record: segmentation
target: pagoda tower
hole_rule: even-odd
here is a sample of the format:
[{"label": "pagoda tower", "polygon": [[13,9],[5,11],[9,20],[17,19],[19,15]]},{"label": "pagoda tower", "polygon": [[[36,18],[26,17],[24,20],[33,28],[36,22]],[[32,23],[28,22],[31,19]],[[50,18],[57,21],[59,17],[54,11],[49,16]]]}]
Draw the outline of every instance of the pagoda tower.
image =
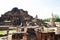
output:
[{"label": "pagoda tower", "polygon": [[38,15],[37,16],[36,14],[35,19],[38,19]]},{"label": "pagoda tower", "polygon": [[53,14],[52,12],[52,16],[50,20],[51,26],[56,26],[55,21],[55,19]]}]

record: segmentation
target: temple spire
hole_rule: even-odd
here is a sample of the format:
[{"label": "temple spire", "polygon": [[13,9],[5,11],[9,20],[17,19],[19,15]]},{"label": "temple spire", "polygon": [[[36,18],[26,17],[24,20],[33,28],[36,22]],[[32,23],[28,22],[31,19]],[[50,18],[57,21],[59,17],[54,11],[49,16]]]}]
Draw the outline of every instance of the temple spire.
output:
[{"label": "temple spire", "polygon": [[51,16],[52,16],[51,20],[50,18],[51,26],[56,26],[55,21],[55,17],[54,19],[53,11]]},{"label": "temple spire", "polygon": [[52,11],[52,18],[54,18],[54,15]]},{"label": "temple spire", "polygon": [[36,14],[35,19],[38,19],[38,15],[37,16]]}]

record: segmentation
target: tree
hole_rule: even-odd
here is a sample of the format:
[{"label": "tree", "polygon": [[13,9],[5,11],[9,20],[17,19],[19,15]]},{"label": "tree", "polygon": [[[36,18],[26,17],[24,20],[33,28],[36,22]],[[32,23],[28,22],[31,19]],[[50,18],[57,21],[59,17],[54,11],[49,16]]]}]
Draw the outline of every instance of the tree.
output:
[{"label": "tree", "polygon": [[49,22],[50,20],[50,18],[46,18],[42,20],[45,22]]},{"label": "tree", "polygon": [[55,21],[56,22],[60,22],[60,19],[58,15],[54,15]]},{"label": "tree", "polygon": [[[60,22],[60,17],[58,15],[54,15],[54,21],[56,22]],[[45,18],[47,19],[43,19],[43,21],[48,22],[50,22],[50,18]]]}]

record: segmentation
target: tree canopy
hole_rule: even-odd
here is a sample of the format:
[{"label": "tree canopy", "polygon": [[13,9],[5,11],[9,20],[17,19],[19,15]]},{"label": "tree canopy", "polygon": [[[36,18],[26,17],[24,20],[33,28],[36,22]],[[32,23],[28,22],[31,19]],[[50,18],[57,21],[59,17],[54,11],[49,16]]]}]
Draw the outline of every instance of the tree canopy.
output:
[{"label": "tree canopy", "polygon": [[[54,15],[54,21],[56,22],[60,22],[60,17],[58,15]],[[46,21],[44,22],[50,22],[50,18],[46,18],[42,20]]]}]

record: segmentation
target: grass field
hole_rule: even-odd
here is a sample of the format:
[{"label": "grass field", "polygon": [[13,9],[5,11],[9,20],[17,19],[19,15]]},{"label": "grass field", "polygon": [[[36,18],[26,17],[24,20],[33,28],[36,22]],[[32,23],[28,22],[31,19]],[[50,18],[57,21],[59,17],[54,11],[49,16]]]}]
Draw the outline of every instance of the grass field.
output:
[{"label": "grass field", "polygon": [[0,34],[4,35],[6,32],[7,31],[2,31],[1,29]]},{"label": "grass field", "polygon": [[17,31],[15,30],[10,30],[9,33],[15,33]]},{"label": "grass field", "polygon": [[[5,35],[7,31],[0,30],[0,34],[4,35],[4,33]],[[9,30],[9,33],[13,33],[17,31],[15,30]]]}]

